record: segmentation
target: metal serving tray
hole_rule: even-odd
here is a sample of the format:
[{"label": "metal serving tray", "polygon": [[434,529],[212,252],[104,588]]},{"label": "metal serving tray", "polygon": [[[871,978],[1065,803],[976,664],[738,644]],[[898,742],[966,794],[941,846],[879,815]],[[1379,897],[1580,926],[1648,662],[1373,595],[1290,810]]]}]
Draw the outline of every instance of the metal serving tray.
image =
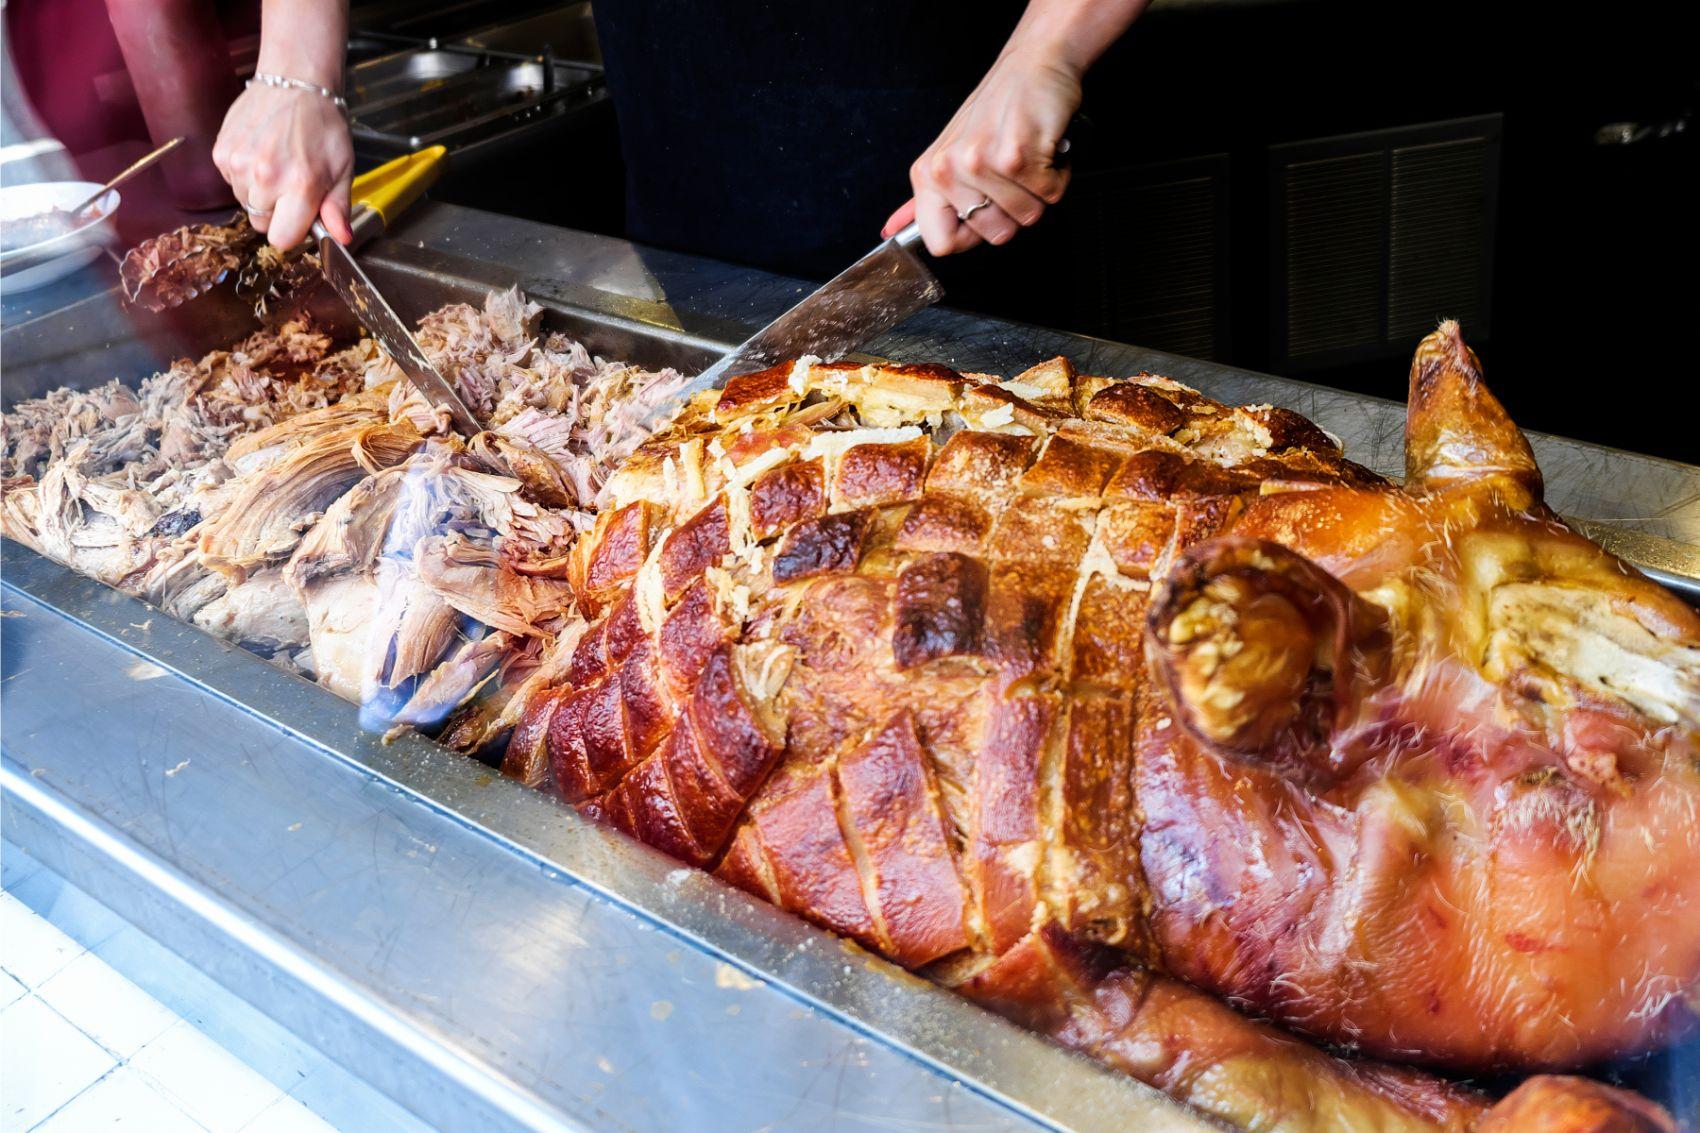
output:
[{"label": "metal serving tray", "polygon": [[[1057,1049],[832,937],[578,817],[555,801],[413,735],[388,744],[359,730],[355,705],[8,542],[0,582],[0,780],[6,836],[437,1128],[682,1130],[1100,1130],[1205,1128],[1198,1118],[1139,1083]],[[605,355],[697,367],[794,299],[802,283],[449,206],[425,205],[363,258],[406,317],[516,283],[547,307],[547,320]],[[1397,406],[1111,344],[944,311],[931,311],[871,347],[880,353],[1005,373],[1057,352],[1098,373],[1159,369],[1228,399],[1287,403],[1347,438],[1349,450],[1381,468],[1397,461]],[[131,375],[238,331],[240,310],[140,334],[105,296],[5,332],[6,398]],[[1561,505],[1607,518],[1641,537],[1683,547],[1670,533],[1694,530],[1700,469],[1543,438],[1539,445]],[[1594,474],[1572,485],[1565,469]]]}]

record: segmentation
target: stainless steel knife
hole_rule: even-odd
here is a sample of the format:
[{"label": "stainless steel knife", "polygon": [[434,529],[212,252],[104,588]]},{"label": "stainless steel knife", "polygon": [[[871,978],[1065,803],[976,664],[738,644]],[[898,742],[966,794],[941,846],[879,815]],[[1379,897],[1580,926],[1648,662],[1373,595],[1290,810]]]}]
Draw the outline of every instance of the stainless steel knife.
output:
[{"label": "stainless steel knife", "polygon": [[[768,367],[785,358],[812,355],[831,361],[860,347],[943,297],[943,288],[915,250],[922,238],[918,224],[912,222],[698,375],[674,397],[646,411],[642,422],[651,429],[661,426],[697,393],[722,388],[730,377]],[[1051,164],[1060,169],[1071,163],[1079,149],[1078,142],[1094,133],[1090,120],[1077,113],[1054,151]]]},{"label": "stainless steel knife", "polygon": [[434,405],[448,410],[456,428],[469,438],[483,428],[453,386],[431,362],[408,329],[353,257],[349,249],[336,241],[316,222],[314,226],[324,276],[366,330],[396,363],[424,397]]},{"label": "stainless steel knife", "polygon": [[915,250],[921,239],[919,227],[913,223],[885,241],[701,373],[673,397],[646,412],[644,423],[651,428],[661,425],[691,398],[702,391],[721,388],[730,377],[768,367],[785,358],[814,355],[828,361],[849,353],[943,297],[943,289]]}]

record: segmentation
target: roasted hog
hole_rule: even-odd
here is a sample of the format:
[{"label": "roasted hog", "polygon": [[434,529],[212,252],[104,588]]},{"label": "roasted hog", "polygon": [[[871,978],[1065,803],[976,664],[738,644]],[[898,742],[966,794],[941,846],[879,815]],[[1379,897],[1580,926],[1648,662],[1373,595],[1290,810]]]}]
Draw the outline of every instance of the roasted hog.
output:
[{"label": "roasted hog", "polygon": [[1692,1024],[1700,999],[1700,621],[1695,611],[1570,530],[1540,503],[1540,477],[1527,444],[1482,386],[1475,358],[1449,325],[1423,343],[1413,366],[1404,491],[1333,488],[1250,500],[1228,536],[1183,552],[1151,619],[1150,654],[1174,711],[1169,727],[1144,734],[1137,760],[1144,872],[1154,896],[1152,923],[1168,970],[1309,1033],[1381,1055],[1457,1067],[1556,1068],[1649,1048]]},{"label": "roasted hog", "polygon": [[[1260,1128],[1470,1128],[1488,1102],[1419,1072],[1339,1059],[1235,1008],[1343,1049],[1459,1070],[1557,1069],[1666,1042],[1700,1010],[1700,616],[1572,531],[1543,507],[1531,450],[1486,389],[1455,325],[1446,323],[1420,347],[1412,370],[1408,481],[1399,488],[1353,464],[1311,423],[1276,407],[1229,408],[1165,378],[1084,378],[1059,359],[1005,382],[934,367],[797,362],[735,379],[640,448],[607,482],[601,516],[571,554],[570,579],[590,622],[559,682],[532,686],[506,756],[512,773],[549,782],[579,809],[1228,1120]],[[1667,1118],[1638,1099],[1577,1079],[1535,1077],[1485,1119],[1496,1128],[1661,1129]]]}]

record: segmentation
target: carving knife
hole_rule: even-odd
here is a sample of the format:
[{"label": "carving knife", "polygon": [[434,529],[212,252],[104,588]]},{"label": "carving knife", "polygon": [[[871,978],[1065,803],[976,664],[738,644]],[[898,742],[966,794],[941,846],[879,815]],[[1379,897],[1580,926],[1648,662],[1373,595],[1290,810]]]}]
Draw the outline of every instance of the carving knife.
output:
[{"label": "carving knife", "polygon": [[[723,387],[730,377],[763,369],[785,358],[813,355],[829,361],[851,352],[943,297],[943,288],[916,251],[922,242],[918,224],[912,222],[698,375],[674,397],[646,411],[642,422],[651,429],[660,427],[697,393]],[[1079,113],[1071,121],[1067,134],[1058,144],[1051,162],[1059,169],[1069,164],[1078,152],[1078,143],[1092,133],[1092,124]]]},{"label": "carving knife", "polygon": [[483,429],[451,384],[429,359],[411,333],[354,259],[350,251],[316,226],[322,269],[326,279],[370,335],[398,366],[424,397],[434,405],[448,410],[456,428],[469,438]]},{"label": "carving knife", "polygon": [[653,428],[665,423],[688,400],[702,391],[721,388],[730,377],[764,368],[785,358],[813,355],[830,361],[854,350],[943,297],[943,288],[915,251],[921,240],[918,225],[912,223],[885,241],[701,373],[672,398],[646,411],[644,425]]},{"label": "carving knife", "polygon": [[[337,242],[316,220],[311,231],[316,238],[324,277],[370,335],[395,362],[423,396],[435,406],[447,409],[456,428],[469,438],[483,429],[454,387],[427,357],[415,338],[356,261],[349,248]],[[357,200],[350,221],[357,245],[384,226],[436,180],[446,150],[437,145],[388,163],[356,180]]]}]

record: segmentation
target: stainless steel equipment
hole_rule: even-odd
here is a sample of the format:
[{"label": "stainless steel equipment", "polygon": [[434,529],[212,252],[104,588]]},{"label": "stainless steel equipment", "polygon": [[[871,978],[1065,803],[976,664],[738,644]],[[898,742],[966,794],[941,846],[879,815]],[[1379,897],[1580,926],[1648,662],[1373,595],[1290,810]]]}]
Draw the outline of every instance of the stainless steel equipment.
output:
[{"label": "stainless steel equipment", "polygon": [[524,52],[546,50],[558,58],[583,63],[601,64],[602,60],[590,3],[582,2],[554,6],[530,16],[508,18],[459,37],[454,42],[466,46],[488,50]]},{"label": "stainless steel equipment", "polygon": [[[9,543],[0,588],[0,707],[6,716],[0,782],[6,836],[437,1128],[681,1130],[1114,1130],[1206,1127],[1151,1090],[1045,1043],[848,945],[578,817],[554,801],[414,735],[387,743],[358,729],[356,706]],[[545,306],[549,326],[580,336],[596,353],[697,370],[793,302],[796,282],[427,201],[361,257],[403,318],[516,283]],[[1398,469],[1403,407],[1244,371],[934,308],[870,345],[870,352],[1003,373],[1060,352],[1091,373],[1165,372],[1230,402],[1272,401],[1305,413],[1344,439],[1349,453],[1382,471]],[[1552,504],[1633,550],[1665,555],[1670,578],[1700,586],[1700,468],[1536,436]],[[143,343],[111,303],[95,300],[5,332],[7,399],[127,375],[213,343]]]},{"label": "stainless steel equipment", "polygon": [[606,97],[599,62],[560,58],[551,51],[527,54],[475,47],[431,44],[397,51],[356,65],[347,71],[351,129],[357,142],[376,152],[407,151],[439,143],[458,150],[588,107]]},{"label": "stainless steel equipment", "polygon": [[420,46],[416,49],[395,51],[350,68],[347,80],[347,93],[352,105],[381,106],[399,96],[411,94],[428,85],[439,83],[477,69],[482,58],[477,52]]},{"label": "stainless steel equipment", "polygon": [[364,33],[380,31],[398,38],[447,42],[512,22],[517,18],[530,18],[563,8],[582,8],[588,17],[588,0],[535,0],[356,0],[350,6],[349,19],[351,28]]}]

